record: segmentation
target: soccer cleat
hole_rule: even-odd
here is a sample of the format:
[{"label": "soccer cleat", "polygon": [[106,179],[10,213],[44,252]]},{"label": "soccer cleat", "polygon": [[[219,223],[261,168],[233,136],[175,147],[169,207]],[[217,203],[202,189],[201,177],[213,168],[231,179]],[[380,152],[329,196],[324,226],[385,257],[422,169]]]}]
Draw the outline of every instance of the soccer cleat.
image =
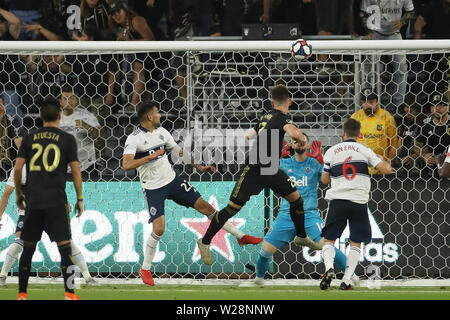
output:
[{"label": "soccer cleat", "polygon": [[153,280],[151,271],[149,270],[140,269],[140,274],[142,279],[144,283],[150,286],[154,286],[154,280]]},{"label": "soccer cleat", "polygon": [[27,293],[21,292],[20,291],[16,299],[17,300],[27,300],[28,298]]},{"label": "soccer cleat", "polygon": [[256,277],[254,280],[254,284],[258,286],[264,286],[264,278],[262,278]]},{"label": "soccer cleat", "polygon": [[304,238],[298,237],[300,236],[295,236],[294,240],[294,244],[300,247],[306,246],[313,250],[320,250],[322,249],[322,245],[314,241],[308,236],[307,236]]},{"label": "soccer cleat", "polygon": [[0,276],[0,286],[6,286],[6,276]]},{"label": "soccer cleat", "polygon": [[344,282],[343,281],[340,285],[339,290],[353,290],[353,286],[352,288],[351,284],[348,284],[348,285]]},{"label": "soccer cleat", "polygon": [[263,241],[263,238],[256,237],[249,235],[245,235],[240,239],[238,239],[238,244],[241,246],[248,245],[246,244],[251,244],[256,245]]},{"label": "soccer cleat", "polygon": [[90,278],[86,280],[85,281],[86,285],[93,286],[100,286],[100,283],[95,280],[95,279],[91,277],[92,278]]},{"label": "soccer cleat", "polygon": [[206,245],[202,243],[202,238],[200,238],[197,242],[198,246],[201,256],[202,261],[207,265],[212,265],[213,261],[212,262],[212,257],[210,251],[209,245]]},{"label": "soccer cleat", "polygon": [[322,276],[320,284],[320,289],[322,290],[326,290],[330,287],[331,283],[335,276],[334,270],[335,269],[331,268],[325,272]]},{"label": "soccer cleat", "polygon": [[73,293],[67,292],[65,292],[64,300],[81,300],[78,296]]}]

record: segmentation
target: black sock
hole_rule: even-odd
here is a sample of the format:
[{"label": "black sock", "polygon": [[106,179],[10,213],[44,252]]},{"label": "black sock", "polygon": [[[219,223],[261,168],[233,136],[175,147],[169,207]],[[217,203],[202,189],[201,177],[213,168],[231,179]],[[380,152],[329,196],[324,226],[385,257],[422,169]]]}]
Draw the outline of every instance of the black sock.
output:
[{"label": "black sock", "polygon": [[306,233],[304,225],[304,213],[303,204],[303,200],[301,197],[295,201],[290,203],[290,216],[294,224],[296,231],[296,235],[302,238],[306,238]]},{"label": "black sock", "polygon": [[31,271],[32,261],[32,257],[34,253],[36,246],[36,244],[32,245],[24,243],[24,247],[19,263],[19,293],[22,292],[27,292],[27,289],[29,277]]},{"label": "black sock", "polygon": [[228,205],[220,211],[215,214],[203,238],[202,242],[203,244],[207,244],[209,245],[211,243],[212,239],[228,220],[230,218],[236,214],[239,210]]},{"label": "black sock", "polygon": [[[71,254],[72,253],[70,243],[58,246],[58,248],[61,258],[61,269],[64,281],[65,291],[70,293],[74,293],[74,285],[75,285],[74,281],[75,279],[74,274],[75,270],[73,264]],[[70,279],[68,278],[71,277]]]}]

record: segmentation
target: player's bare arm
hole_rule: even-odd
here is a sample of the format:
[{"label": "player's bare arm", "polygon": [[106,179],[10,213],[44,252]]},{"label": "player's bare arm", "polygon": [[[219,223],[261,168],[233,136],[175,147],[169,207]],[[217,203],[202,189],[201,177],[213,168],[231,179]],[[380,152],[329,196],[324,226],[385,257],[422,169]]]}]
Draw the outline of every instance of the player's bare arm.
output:
[{"label": "player's bare arm", "polygon": [[14,169],[14,180],[16,192],[16,203],[19,208],[19,209],[24,210],[25,208],[25,197],[22,191],[22,183],[21,185],[22,177],[22,169],[25,164],[26,160],[25,158],[17,157]]},{"label": "player's bare arm", "polygon": [[139,167],[150,161],[155,159],[164,154],[164,149],[160,149],[158,150],[152,154],[139,159],[135,159],[135,155],[131,154],[125,154],[123,157],[122,164],[122,168],[126,171],[138,168]]},{"label": "player's bare arm", "polygon": [[80,170],[78,161],[73,161],[69,163],[69,165],[72,173],[74,185],[76,190],[77,196],[77,201],[75,207],[75,213],[79,212],[77,213],[76,217],[82,216],[81,215],[83,211],[83,204],[82,183],[82,179],[81,172]]},{"label": "player's bare arm", "polygon": [[382,160],[375,168],[381,172],[381,173],[386,174],[391,174],[393,173],[392,168],[389,162]]},{"label": "player's bare arm", "polygon": [[255,129],[254,128],[250,128],[250,129],[246,131],[245,136],[246,139],[249,140],[250,140],[256,137],[257,135],[257,133]]},{"label": "player's bare arm", "polygon": [[331,183],[331,178],[329,173],[327,172],[322,172],[321,179],[320,178],[321,183],[327,185]]},{"label": "player's bare arm", "polygon": [[294,140],[302,145],[306,142],[306,137],[304,136],[302,131],[294,125],[292,124],[287,124],[283,126],[283,130]]},{"label": "player's bare arm", "polygon": [[[215,172],[216,170],[216,168],[215,167],[211,165],[205,166],[199,164],[195,164],[195,160],[191,153],[187,153],[186,156],[188,156],[191,161],[190,163],[200,172]],[[176,147],[175,145],[173,152],[175,152],[181,159],[185,154],[185,153],[183,149],[177,145]]]},{"label": "player's bare arm", "polygon": [[[443,178],[447,178],[450,177],[450,163],[448,162],[444,162],[446,157],[446,153],[442,154],[437,157],[438,165],[438,171],[439,177]],[[1,206],[0,209],[0,218],[1,216]]]}]

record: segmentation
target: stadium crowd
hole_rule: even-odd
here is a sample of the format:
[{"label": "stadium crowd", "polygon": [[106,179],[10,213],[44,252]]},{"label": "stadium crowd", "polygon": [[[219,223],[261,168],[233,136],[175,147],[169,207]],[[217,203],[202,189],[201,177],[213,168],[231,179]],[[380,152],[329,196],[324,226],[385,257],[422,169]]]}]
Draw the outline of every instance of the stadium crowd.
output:
[{"label": "stadium crowd", "polygon": [[[397,39],[450,39],[450,0],[433,0],[396,1],[401,18],[388,27],[393,30],[391,35],[372,32],[366,27],[369,16],[365,9],[372,2],[364,0],[219,0],[211,1],[189,0],[12,0],[1,0],[0,5],[0,40],[5,41],[51,41],[55,40],[82,41],[122,40],[135,41],[182,40],[194,36],[242,36],[242,24],[299,23],[303,35],[350,35],[356,39],[391,39],[394,33]],[[0,55],[0,116],[1,126],[0,151],[3,179],[11,168],[16,148],[14,140],[23,135],[24,129],[38,126],[36,103],[49,95],[59,98],[64,108],[64,123],[67,130],[76,132],[81,142],[88,145],[85,168],[92,176],[106,171],[108,158],[119,158],[120,151],[108,146],[108,139],[114,139],[114,132],[122,125],[118,119],[112,120],[114,128],[106,121],[119,111],[134,115],[136,105],[144,99],[171,100],[170,110],[184,111],[187,95],[182,60],[151,53],[144,54],[74,56]],[[386,142],[386,149],[382,155],[398,168],[423,172],[427,176],[432,176],[438,160],[450,143],[449,118],[449,53],[409,57],[398,55],[393,57],[393,82],[398,86],[387,101],[374,96],[363,96],[360,113],[362,117],[376,116],[380,111],[388,115],[390,126],[383,126],[383,130],[374,127],[381,140],[387,137],[380,131],[390,128]],[[319,55],[316,61],[325,63],[314,70],[317,74],[330,74],[334,71],[328,62],[333,61],[334,57]],[[129,76],[129,95],[125,97],[121,92],[121,77]],[[175,82],[176,93],[173,98],[167,99],[168,94],[160,92],[172,86]],[[167,84],[166,66],[172,73]],[[161,60],[168,65],[161,68]],[[105,126],[112,131],[104,133]],[[91,151],[95,144],[96,152]]]}]

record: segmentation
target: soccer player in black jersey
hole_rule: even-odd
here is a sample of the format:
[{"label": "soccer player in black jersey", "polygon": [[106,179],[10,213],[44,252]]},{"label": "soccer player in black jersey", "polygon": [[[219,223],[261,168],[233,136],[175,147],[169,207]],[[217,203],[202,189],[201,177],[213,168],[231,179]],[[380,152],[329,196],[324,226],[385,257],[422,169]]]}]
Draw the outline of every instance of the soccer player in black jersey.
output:
[{"label": "soccer player in black jersey", "polygon": [[208,265],[212,265],[212,259],[209,247],[212,239],[228,219],[235,215],[242,208],[252,195],[257,195],[266,187],[270,188],[276,193],[290,202],[290,215],[294,223],[297,235],[294,239],[294,243],[299,246],[306,246],[318,250],[321,246],[307,237],[304,225],[304,218],[303,201],[294,184],[286,173],[279,169],[279,163],[284,137],[286,133],[294,140],[305,143],[306,139],[301,130],[296,127],[288,118],[287,114],[292,101],[289,97],[289,92],[285,86],[279,84],[271,90],[273,108],[269,113],[262,116],[254,128],[246,135],[247,140],[256,135],[256,143],[246,158],[246,164],[232,192],[229,204],[214,216],[203,238],[198,240],[198,245],[203,262]]},{"label": "soccer player in black jersey", "polygon": [[[74,137],[58,128],[61,117],[61,110],[57,100],[49,99],[43,102],[40,108],[40,116],[43,121],[43,127],[24,137],[16,159],[15,172],[16,203],[20,209],[26,209],[25,219],[21,237],[24,243],[24,247],[19,264],[19,289],[18,300],[26,300],[28,282],[32,261],[32,257],[36,248],[36,243],[40,240],[43,230],[47,233],[52,241],[56,241],[61,257],[61,268],[64,281],[66,300],[80,300],[74,293],[73,285],[70,281],[70,274],[73,269],[71,253],[71,231],[69,214],[66,210],[66,195],[65,191],[67,167],[70,166],[78,199],[74,209],[80,217],[83,210],[82,181],[77,154],[77,145]],[[22,168],[26,163],[26,174],[27,172],[26,195],[23,194],[21,182],[22,174]]]}]

